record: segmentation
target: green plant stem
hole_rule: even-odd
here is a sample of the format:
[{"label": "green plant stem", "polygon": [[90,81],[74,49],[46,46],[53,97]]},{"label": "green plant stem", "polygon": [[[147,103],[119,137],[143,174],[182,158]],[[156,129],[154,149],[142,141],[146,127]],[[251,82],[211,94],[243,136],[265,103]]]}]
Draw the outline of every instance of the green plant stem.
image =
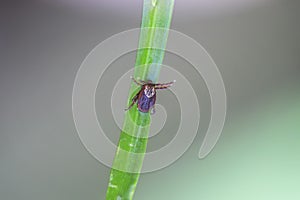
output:
[{"label": "green plant stem", "polygon": [[[143,160],[147,145],[150,121],[150,114],[139,112],[135,104],[125,115],[124,125],[119,140],[118,148],[115,157],[110,176],[106,197],[107,200],[116,200],[120,199],[125,200],[132,200],[138,180],[140,171],[142,166]],[[144,0],[143,15],[138,49],[135,67],[134,77],[144,80],[150,80],[154,82],[158,80],[160,69],[160,64],[162,63],[164,55],[164,50],[167,42],[168,30],[171,21],[174,2],[174,0]],[[139,88],[134,84],[132,84],[129,93],[128,104],[130,103],[132,98],[136,93]]]}]

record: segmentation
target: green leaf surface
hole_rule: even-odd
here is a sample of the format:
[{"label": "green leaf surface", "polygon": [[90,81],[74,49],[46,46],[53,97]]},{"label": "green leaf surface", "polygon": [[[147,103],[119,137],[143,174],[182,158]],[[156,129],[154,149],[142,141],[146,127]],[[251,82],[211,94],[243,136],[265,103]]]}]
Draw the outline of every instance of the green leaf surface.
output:
[{"label": "green leaf surface", "polygon": [[[149,113],[145,113],[139,112],[135,104],[130,110],[125,113],[125,118],[122,131],[119,140],[118,148],[116,153],[111,171],[106,197],[107,200],[132,200],[137,184],[144,157],[146,150],[148,138],[149,128],[151,121]],[[170,25],[174,3],[174,0],[144,0],[143,13],[139,43],[139,48],[137,52],[134,75],[135,78],[139,78],[143,80],[150,80],[153,82],[157,82],[160,70],[160,64],[162,63],[164,55],[164,50],[166,45],[168,33],[168,29]],[[129,105],[132,99],[139,90],[139,86],[132,83],[129,93],[128,104]]]}]

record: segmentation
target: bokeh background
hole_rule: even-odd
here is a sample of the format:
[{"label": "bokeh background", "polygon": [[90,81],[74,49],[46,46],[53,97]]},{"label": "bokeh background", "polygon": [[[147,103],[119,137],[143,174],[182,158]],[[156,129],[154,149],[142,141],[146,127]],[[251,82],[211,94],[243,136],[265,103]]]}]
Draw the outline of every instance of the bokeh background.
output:
[{"label": "bokeh background", "polygon": [[[296,200],[300,199],[300,55],[299,1],[295,0],[234,1],[236,0],[216,1],[177,0],[171,27],[190,36],[202,44],[215,61],[223,77],[228,97],[228,109],[226,123],[220,139],[213,151],[204,160],[199,160],[197,156],[209,119],[209,97],[202,80],[193,76],[192,67],[177,56],[167,52],[164,63],[171,66],[182,66],[181,71],[186,77],[190,77],[201,104],[201,119],[199,132],[193,144],[181,158],[169,167],[158,171],[141,175],[135,197],[143,200],[158,199],[253,200]],[[72,89],[76,73],[87,54],[99,43],[114,34],[140,26],[142,9],[142,1],[116,1],[26,0],[3,0],[0,7],[0,162],[0,199],[7,200],[49,200],[104,199],[109,176],[109,169],[93,158],[86,150],[80,141],[73,122],[71,101],[72,97]],[[97,97],[98,114],[111,132],[112,141],[117,142],[118,132],[111,118],[102,117],[101,108],[107,106],[102,99],[100,90]],[[134,64],[134,52],[111,64],[116,68]],[[154,150],[170,140],[171,136],[149,141],[149,150]]]}]

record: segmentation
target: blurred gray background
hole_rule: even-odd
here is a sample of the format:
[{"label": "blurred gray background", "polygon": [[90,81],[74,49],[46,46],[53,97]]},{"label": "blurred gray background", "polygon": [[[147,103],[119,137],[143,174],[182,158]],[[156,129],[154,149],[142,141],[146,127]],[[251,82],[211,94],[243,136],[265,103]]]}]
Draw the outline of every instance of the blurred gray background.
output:
[{"label": "blurred gray background", "polygon": [[[198,136],[187,152],[171,166],[156,172],[142,174],[136,192],[135,199],[201,199],[210,200],[241,199],[280,200],[284,199],[295,200],[300,199],[300,129],[299,125],[300,113],[300,53],[299,1],[295,0],[235,1],[231,0],[213,3],[206,1],[176,1],[171,28],[184,33],[198,41],[209,53],[216,63],[223,77],[228,97],[228,113],[223,133],[215,149],[203,161],[197,158],[198,151],[209,120],[209,97],[202,80],[193,76],[193,69],[178,56],[167,53],[164,63],[173,66],[183,66],[185,75],[200,88],[195,88],[200,99],[203,113]],[[76,73],[87,54],[99,43],[114,34],[140,26],[142,9],[142,1],[131,1],[127,3],[115,1],[66,1],[29,0],[25,1],[3,0],[0,7],[0,180],[0,199],[7,200],[49,200],[104,199],[109,176],[109,169],[94,159],[86,150],[80,141],[73,122],[71,102],[73,85]],[[116,70],[126,62],[126,66],[134,65],[135,54],[131,53],[112,64]],[[112,133],[109,137],[116,143],[119,132],[110,118],[103,117],[104,123]],[[149,140],[149,150],[157,149],[171,139],[170,135],[158,140]],[[97,93],[98,115],[101,116],[101,107],[106,107],[105,101],[101,102],[101,96]]]}]

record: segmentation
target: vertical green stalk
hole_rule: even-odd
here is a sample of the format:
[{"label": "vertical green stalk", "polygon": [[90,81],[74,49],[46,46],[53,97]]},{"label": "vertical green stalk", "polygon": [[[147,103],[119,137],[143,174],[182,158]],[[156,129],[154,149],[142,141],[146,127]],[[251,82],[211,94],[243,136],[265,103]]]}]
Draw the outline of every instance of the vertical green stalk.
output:
[{"label": "vertical green stalk", "polygon": [[[143,161],[143,160],[147,145],[150,121],[150,117],[149,113],[145,113],[139,112],[135,104],[125,115],[124,125],[120,137],[118,147],[110,175],[106,198],[108,200],[132,200],[135,191]],[[160,69],[160,64],[162,63],[164,55],[164,50],[167,42],[168,30],[171,21],[174,2],[174,0],[144,0],[143,13],[139,43],[139,48],[137,54],[135,66],[134,77],[144,80],[150,80],[154,82],[158,80]],[[139,88],[134,84],[132,84],[129,93],[128,104],[130,104],[132,98],[136,93]]]}]

